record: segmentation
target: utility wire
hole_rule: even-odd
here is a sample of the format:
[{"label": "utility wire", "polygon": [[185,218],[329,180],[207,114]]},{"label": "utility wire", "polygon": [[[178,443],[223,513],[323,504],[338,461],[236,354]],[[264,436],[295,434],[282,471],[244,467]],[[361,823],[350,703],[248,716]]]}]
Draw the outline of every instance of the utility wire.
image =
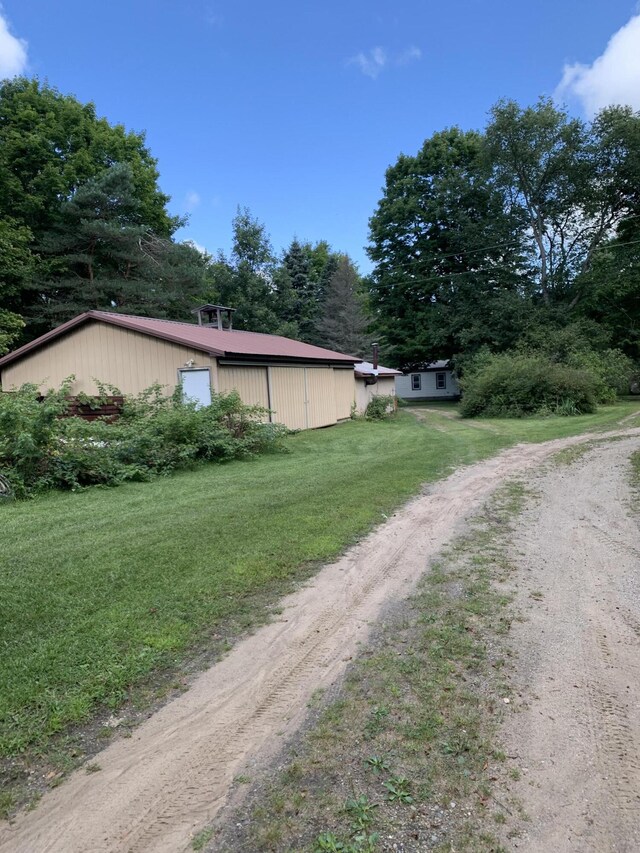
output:
[{"label": "utility wire", "polygon": [[[429,278],[422,277],[418,277],[396,281],[385,284],[374,284],[370,291],[382,290],[412,284],[420,285],[435,282],[447,281],[454,277],[466,275],[475,275],[482,272],[487,272],[499,270],[499,263],[488,267],[481,267],[471,270],[467,270],[436,275]],[[623,247],[638,244],[640,244],[640,240],[636,240],[623,243],[609,243],[595,248],[593,253],[614,247]]]},{"label": "utility wire", "polygon": [[[479,253],[499,248],[522,245],[522,240],[513,240],[499,243],[474,249],[464,249],[460,251],[436,256],[440,259],[445,259]],[[417,256],[413,261],[409,261],[398,264],[394,264],[394,269],[401,269],[405,267],[409,267],[421,261],[421,257]],[[640,214],[634,214],[623,219],[619,224],[640,218]],[[388,262],[381,261],[377,264],[383,264]],[[594,251],[596,251],[601,247],[597,247]]]}]

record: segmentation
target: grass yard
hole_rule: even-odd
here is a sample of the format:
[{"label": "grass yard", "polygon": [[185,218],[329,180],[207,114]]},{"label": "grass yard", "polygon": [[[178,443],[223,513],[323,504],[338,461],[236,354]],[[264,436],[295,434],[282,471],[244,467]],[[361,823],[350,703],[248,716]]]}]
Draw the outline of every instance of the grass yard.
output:
[{"label": "grass yard", "polygon": [[620,419],[640,409],[639,402],[623,402],[585,417],[482,422],[489,428],[478,429],[469,422],[424,411],[421,423],[404,410],[393,421],[378,423],[357,421],[318,431],[302,433],[288,439],[290,452],[222,465],[211,465],[148,483],[74,493],[50,493],[32,501],[0,505],[3,539],[0,563],[0,757],[41,755],[56,735],[93,718],[100,711],[117,708],[137,685],[142,684],[154,673],[175,671],[204,647],[224,648],[235,636],[263,620],[280,597],[321,562],[332,558],[417,490],[420,484],[446,475],[453,467],[478,460],[518,441],[538,441],[616,425]]},{"label": "grass yard", "polygon": [[371,641],[351,666],[336,698],[317,697],[314,721],[279,757],[277,767],[259,777],[249,796],[219,829],[213,849],[222,853],[292,853],[348,850],[352,853],[374,853],[393,837],[394,849],[506,853],[486,827],[488,814],[501,823],[518,805],[511,801],[502,809],[492,797],[491,777],[504,772],[496,734],[500,720],[499,697],[509,697],[509,650],[504,640],[515,614],[508,598],[495,584],[508,578],[513,568],[506,552],[514,516],[521,510],[527,494],[521,483],[514,481],[501,488],[474,521],[470,530],[450,543],[422,580],[413,596],[384,617]]}]

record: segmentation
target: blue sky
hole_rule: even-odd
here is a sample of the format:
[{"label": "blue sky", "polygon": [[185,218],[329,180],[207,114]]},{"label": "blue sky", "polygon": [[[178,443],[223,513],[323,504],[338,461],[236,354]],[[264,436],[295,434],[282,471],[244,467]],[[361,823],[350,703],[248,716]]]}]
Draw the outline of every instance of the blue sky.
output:
[{"label": "blue sky", "polygon": [[381,195],[385,170],[401,152],[413,154],[430,134],[449,125],[482,128],[489,108],[502,96],[530,104],[541,94],[559,93],[577,113],[588,114],[605,102],[624,99],[640,110],[640,18],[637,5],[627,0],[541,0],[525,3],[508,0],[423,0],[316,2],[225,0],[57,0],[4,0],[0,13],[0,74],[22,70],[97,106],[98,113],[135,130],[146,130],[148,145],[159,162],[162,189],[172,196],[172,212],[190,214],[190,224],[179,234],[212,251],[229,248],[232,218],[238,205],[246,206],[265,224],[278,251],[295,235],[302,240],[327,239],[335,249],[348,252],[366,272],[367,223]]}]

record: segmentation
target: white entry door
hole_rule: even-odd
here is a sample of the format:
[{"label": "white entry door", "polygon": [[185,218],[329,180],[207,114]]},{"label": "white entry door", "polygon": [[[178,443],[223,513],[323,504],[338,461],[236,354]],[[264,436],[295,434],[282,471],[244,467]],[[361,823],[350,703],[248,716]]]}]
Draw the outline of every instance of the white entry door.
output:
[{"label": "white entry door", "polygon": [[207,406],[211,404],[211,393],[210,368],[197,368],[195,369],[184,369],[179,371],[183,392],[184,399],[189,402],[196,402],[198,407]]}]

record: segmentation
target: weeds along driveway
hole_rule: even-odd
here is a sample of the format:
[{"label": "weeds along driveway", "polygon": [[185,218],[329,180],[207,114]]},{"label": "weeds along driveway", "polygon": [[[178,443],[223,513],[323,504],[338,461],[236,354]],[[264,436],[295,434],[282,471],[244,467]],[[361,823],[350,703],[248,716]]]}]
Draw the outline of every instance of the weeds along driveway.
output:
[{"label": "weeds along driveway", "polygon": [[[467,517],[509,476],[528,470],[556,451],[589,439],[583,435],[540,444],[516,446],[490,459],[462,469],[427,490],[334,563],[321,570],[307,586],[284,600],[280,617],[241,643],[221,662],[200,676],[186,694],[168,704],[127,738],[116,741],[97,756],[95,764],[77,771],[67,782],[45,795],[37,808],[0,828],[0,850],[7,853],[106,851],[177,851],[187,849],[193,836],[216,817],[235,779],[250,761],[267,761],[300,725],[313,692],[336,681],[385,604],[405,598],[429,563]],[[625,435],[640,435],[640,429],[626,430]]]}]

